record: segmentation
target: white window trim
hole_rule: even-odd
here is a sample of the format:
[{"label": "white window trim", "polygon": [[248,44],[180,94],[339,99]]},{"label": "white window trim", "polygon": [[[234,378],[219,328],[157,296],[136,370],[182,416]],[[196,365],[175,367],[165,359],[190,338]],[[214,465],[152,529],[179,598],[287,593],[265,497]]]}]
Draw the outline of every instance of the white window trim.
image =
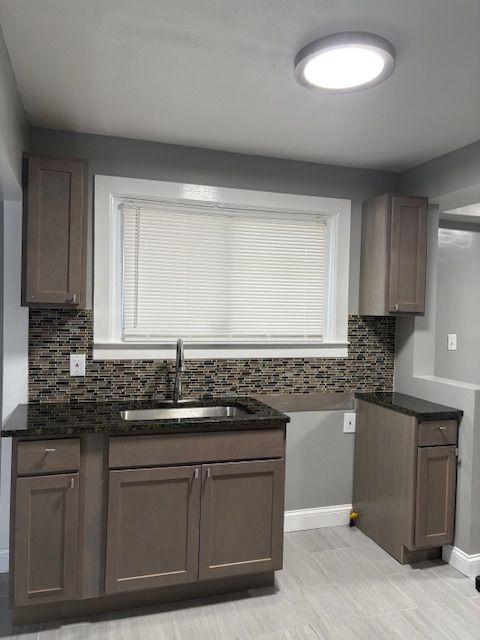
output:
[{"label": "white window trim", "polygon": [[115,236],[115,218],[118,205],[124,200],[130,199],[214,202],[221,206],[231,206],[265,208],[305,214],[322,214],[329,218],[329,228],[334,250],[329,253],[329,277],[328,305],[330,310],[326,319],[325,340],[317,343],[310,342],[291,344],[256,343],[252,344],[240,343],[217,344],[189,343],[185,345],[186,358],[193,359],[229,358],[344,357],[348,355],[348,297],[351,200],[200,185],[97,175],[95,179],[94,212],[94,345],[93,356],[94,360],[163,359],[175,358],[175,343],[150,344],[126,343],[120,340],[119,314],[115,313],[119,288],[118,245]]}]

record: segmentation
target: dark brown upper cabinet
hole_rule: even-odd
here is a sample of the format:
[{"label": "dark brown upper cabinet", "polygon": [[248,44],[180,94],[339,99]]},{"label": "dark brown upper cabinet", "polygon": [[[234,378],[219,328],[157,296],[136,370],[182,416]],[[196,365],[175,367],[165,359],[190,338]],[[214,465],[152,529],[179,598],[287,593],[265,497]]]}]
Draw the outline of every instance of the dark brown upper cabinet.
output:
[{"label": "dark brown upper cabinet", "polygon": [[87,166],[85,161],[73,159],[53,159],[30,156],[24,159],[24,207],[22,305],[33,307],[54,307],[79,308],[85,305],[87,226],[86,200]]},{"label": "dark brown upper cabinet", "polygon": [[423,314],[425,310],[425,291],[428,223],[428,199],[423,197],[397,196],[386,194],[363,204],[359,308],[359,314],[367,316],[384,316],[400,314]]}]

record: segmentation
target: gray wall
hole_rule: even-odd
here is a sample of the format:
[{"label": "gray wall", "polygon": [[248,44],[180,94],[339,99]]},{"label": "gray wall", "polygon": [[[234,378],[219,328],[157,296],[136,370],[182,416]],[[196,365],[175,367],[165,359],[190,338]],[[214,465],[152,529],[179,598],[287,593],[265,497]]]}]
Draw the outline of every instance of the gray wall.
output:
[{"label": "gray wall", "polygon": [[[480,307],[480,287],[478,283],[480,272],[480,225],[455,224],[451,222],[447,227],[442,222],[439,231],[437,287],[437,302],[435,347],[435,375],[480,385],[480,333],[479,329]],[[447,351],[447,333],[457,333],[457,351]]]},{"label": "gray wall", "polygon": [[[21,252],[21,237],[19,233],[21,222],[21,161],[22,151],[26,150],[27,126],[25,114],[18,92],[3,38],[0,30],[0,271],[2,275],[0,279],[0,385],[3,420],[9,411],[7,398],[15,397],[17,402],[26,400],[26,369],[27,353],[26,310],[20,309],[19,272],[10,270],[12,251],[15,264],[19,263]],[[11,442],[6,439],[0,439],[0,571],[5,571],[8,565],[8,545],[10,466]],[[13,316],[19,313],[22,317],[23,323],[11,322]],[[18,386],[17,372],[22,369],[22,383]],[[9,250],[8,258],[4,251],[5,245]],[[13,275],[13,281],[5,280]],[[4,307],[8,297],[8,308]],[[4,345],[8,346],[9,350],[4,350]]]},{"label": "gray wall", "polygon": [[343,411],[313,411],[290,413],[291,421],[287,426],[286,485],[286,510],[294,510],[352,503],[354,434],[343,434]]},{"label": "gray wall", "polygon": [[467,188],[478,184],[480,180],[480,140],[474,143],[434,159],[399,175],[399,186],[402,192],[418,195],[426,195],[432,198]]},{"label": "gray wall", "polygon": [[[478,367],[478,359],[480,335],[478,331],[478,315],[469,315],[452,300],[449,304],[448,295],[466,295],[467,290],[474,293],[478,282],[478,273],[467,282],[460,274],[460,264],[450,266],[457,271],[457,277],[445,280],[449,264],[439,264],[441,249],[438,242],[439,212],[465,205],[480,200],[480,141],[471,145],[431,161],[401,175],[399,179],[400,191],[427,196],[439,205],[439,211],[430,213],[429,232],[429,251],[427,281],[427,306],[424,318],[399,318],[397,328],[397,353],[395,369],[395,389],[399,391],[458,408],[464,411],[459,437],[459,454],[455,546],[468,554],[480,554],[480,385],[462,381],[463,373],[451,370],[453,376],[461,375],[461,379],[440,376],[438,372],[443,365],[445,332],[452,322],[459,322],[462,314],[461,334],[473,336],[475,346],[464,353],[465,366]],[[457,291],[464,286],[464,292]]]},{"label": "gray wall", "polygon": [[0,200],[21,200],[21,155],[25,147],[27,128],[26,116],[18,92],[15,79],[11,67],[9,57],[2,34],[0,29]]},{"label": "gray wall", "polygon": [[[347,198],[352,200],[349,313],[356,313],[358,308],[361,204],[366,199],[397,187],[398,173],[363,170],[215,151],[119,138],[33,128],[30,133],[30,152],[54,156],[74,156],[85,158],[89,161],[91,175],[99,174],[170,181],[180,181],[247,189],[283,192],[330,197]],[[91,246],[89,256],[89,272],[91,275]],[[90,229],[92,228],[90,205]],[[91,292],[91,276],[89,282]]]}]

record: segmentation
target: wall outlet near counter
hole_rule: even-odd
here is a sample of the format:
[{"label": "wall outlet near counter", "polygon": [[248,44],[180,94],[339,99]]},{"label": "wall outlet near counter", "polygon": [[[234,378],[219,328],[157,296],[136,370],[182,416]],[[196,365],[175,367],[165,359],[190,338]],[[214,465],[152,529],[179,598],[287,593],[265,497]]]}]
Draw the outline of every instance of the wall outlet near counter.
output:
[{"label": "wall outlet near counter", "polygon": [[447,334],[447,350],[452,351],[456,351],[457,349],[457,334],[451,333],[453,334]]},{"label": "wall outlet near counter", "polygon": [[344,419],[343,432],[346,433],[354,433],[356,429],[356,414],[353,412],[348,412],[344,414]]},{"label": "wall outlet near counter", "polygon": [[86,367],[85,363],[86,359],[85,358],[85,354],[75,354],[71,353],[70,356],[70,376],[85,376],[85,367]]}]

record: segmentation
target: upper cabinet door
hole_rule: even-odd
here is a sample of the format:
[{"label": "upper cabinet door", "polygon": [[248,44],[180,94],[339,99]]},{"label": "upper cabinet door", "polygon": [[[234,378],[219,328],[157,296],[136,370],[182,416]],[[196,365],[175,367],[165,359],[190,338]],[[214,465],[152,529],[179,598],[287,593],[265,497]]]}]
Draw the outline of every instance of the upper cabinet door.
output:
[{"label": "upper cabinet door", "polygon": [[395,196],[385,194],[363,204],[359,302],[359,314],[365,316],[386,316],[398,314],[422,314],[425,309],[425,290],[428,220],[428,199],[421,197]]},{"label": "upper cabinet door", "polygon": [[25,161],[24,190],[24,229],[22,305],[27,306],[44,306],[77,308],[85,305],[86,218],[86,163],[81,160],[66,160],[29,157]]},{"label": "upper cabinet door", "polygon": [[13,552],[13,606],[41,604],[76,599],[77,558],[77,533],[79,524],[78,511],[79,487],[79,475],[76,473],[18,478],[16,482],[16,499],[12,535],[15,542]]},{"label": "upper cabinet door", "polygon": [[106,559],[106,593],[124,592],[191,582],[198,579],[198,545],[200,502],[200,467],[180,466],[172,467],[110,471]]},{"label": "upper cabinet door", "polygon": [[389,295],[388,302],[390,313],[423,313],[425,309],[425,291],[428,218],[427,200],[423,198],[393,196],[391,206]]},{"label": "upper cabinet door", "polygon": [[265,460],[263,461],[228,463],[203,466],[199,575],[200,579],[220,578],[273,570],[282,568],[284,503],[284,460]]}]

